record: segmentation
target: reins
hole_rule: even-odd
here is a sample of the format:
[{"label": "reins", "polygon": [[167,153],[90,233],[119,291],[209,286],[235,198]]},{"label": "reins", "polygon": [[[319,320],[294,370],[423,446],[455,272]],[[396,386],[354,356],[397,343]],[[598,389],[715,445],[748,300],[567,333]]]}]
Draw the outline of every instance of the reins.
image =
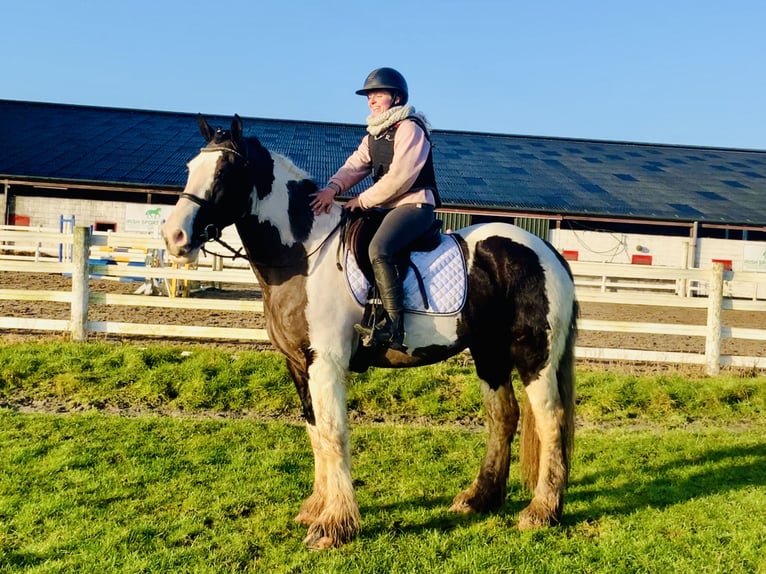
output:
[{"label": "reins", "polygon": [[204,243],[200,248],[201,251],[207,255],[215,257],[219,257],[223,259],[228,259],[235,260],[239,258],[246,258],[246,256],[241,253],[243,248],[243,246],[235,250],[233,247],[218,237],[214,238],[207,241],[215,241],[222,246],[230,251],[233,255],[226,255],[210,251],[204,247]]},{"label": "reins", "polygon": [[[221,230],[214,224],[210,222],[202,231],[199,236],[204,242],[200,249],[204,253],[208,255],[234,260],[245,257],[242,253],[243,246],[236,250],[230,245],[221,239]],[[179,198],[183,198],[193,202],[201,208],[208,208],[211,203],[207,200],[184,192],[179,195]],[[214,240],[233,254],[231,255],[226,255],[209,251],[205,248],[204,243],[208,243]]]},{"label": "reins", "polygon": [[[202,231],[199,236],[204,242],[200,248],[202,252],[208,255],[234,260],[247,257],[242,252],[244,246],[236,249],[221,239],[221,230],[214,224],[210,222]],[[315,248],[302,257],[301,260],[307,260],[318,252],[345,223],[347,219],[347,212],[344,211],[339,221]],[[207,200],[184,192],[179,195],[179,198],[184,198],[196,204],[202,208],[208,208],[211,203]],[[210,251],[206,249],[204,243],[209,243],[214,241],[229,251],[232,255],[226,255]],[[263,262],[255,261],[252,262],[273,268],[285,268],[290,265],[268,265]]]}]

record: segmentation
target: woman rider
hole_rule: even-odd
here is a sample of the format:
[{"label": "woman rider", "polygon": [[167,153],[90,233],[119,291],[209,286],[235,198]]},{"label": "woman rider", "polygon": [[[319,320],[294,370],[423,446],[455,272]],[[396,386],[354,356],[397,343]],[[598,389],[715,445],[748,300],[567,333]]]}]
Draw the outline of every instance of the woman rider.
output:
[{"label": "woman rider", "polygon": [[372,71],[357,94],[366,96],[371,113],[367,118],[367,134],[345,163],[330,179],[326,187],[318,191],[311,205],[315,214],[329,212],[335,196],[351,188],[367,176],[372,175],[373,185],[346,203],[343,208],[351,210],[385,209],[385,216],[369,247],[369,257],[386,316],[382,322],[372,328],[357,324],[355,328],[367,345],[385,345],[404,352],[403,308],[404,304],[403,279],[399,277],[395,262],[398,253],[430,228],[434,220],[434,209],[440,205],[434,172],[430,138],[430,127],[424,116],[408,104],[408,89],[404,77],[395,69],[384,67]]}]

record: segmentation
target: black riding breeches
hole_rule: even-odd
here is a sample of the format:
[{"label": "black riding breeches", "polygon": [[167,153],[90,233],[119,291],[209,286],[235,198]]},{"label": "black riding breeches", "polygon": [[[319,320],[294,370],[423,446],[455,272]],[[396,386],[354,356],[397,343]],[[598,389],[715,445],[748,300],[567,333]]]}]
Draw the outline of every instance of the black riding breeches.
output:
[{"label": "black riding breeches", "polygon": [[426,204],[412,204],[397,207],[389,211],[385,216],[380,226],[370,243],[368,250],[370,261],[381,260],[391,264],[399,252],[427,231],[435,219],[433,206]]}]

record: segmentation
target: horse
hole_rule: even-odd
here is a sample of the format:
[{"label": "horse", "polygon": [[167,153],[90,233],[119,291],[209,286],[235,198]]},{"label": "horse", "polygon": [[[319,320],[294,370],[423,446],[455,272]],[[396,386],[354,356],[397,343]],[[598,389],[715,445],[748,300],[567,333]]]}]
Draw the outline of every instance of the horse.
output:
[{"label": "horse", "polygon": [[[363,318],[364,307],[350,295],[337,255],[343,210],[337,202],[329,213],[315,215],[309,205],[318,185],[286,156],[267,150],[255,136],[244,136],[242,119],[235,114],[229,129],[213,128],[201,114],[197,121],[206,144],[188,164],[188,180],[162,230],[168,253],[178,262],[193,262],[208,241],[219,239],[222,228],[234,224],[262,292],[269,341],[283,354],[300,400],[314,459],[313,489],[294,519],[307,528],[304,544],[312,549],[328,549],[349,542],[361,531],[361,517],[352,480],[345,384],[354,356],[364,349],[353,326]],[[455,497],[449,510],[460,513],[479,513],[497,510],[505,503],[510,461],[510,447],[521,417],[520,458],[522,481],[534,495],[518,517],[517,528],[530,529],[560,524],[574,440],[574,345],[578,312],[572,276],[565,260],[546,241],[513,225],[491,221],[451,232],[465,258],[466,297],[461,309],[451,314],[405,313],[405,351],[380,348],[366,354],[367,367],[409,367],[432,364],[468,349],[480,380],[488,430],[488,445],[475,480]],[[521,410],[511,385],[515,368],[528,399]]]}]

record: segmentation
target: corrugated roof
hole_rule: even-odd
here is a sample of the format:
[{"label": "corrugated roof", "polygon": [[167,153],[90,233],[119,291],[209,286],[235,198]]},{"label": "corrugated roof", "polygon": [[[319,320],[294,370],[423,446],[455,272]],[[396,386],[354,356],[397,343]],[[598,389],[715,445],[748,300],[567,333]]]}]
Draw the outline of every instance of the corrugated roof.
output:
[{"label": "corrugated roof", "polygon": [[[677,221],[694,221],[738,225],[766,225],[766,151],[710,148],[507,135],[435,130],[432,136],[437,179],[445,206],[583,216],[614,217]],[[115,184],[155,188],[182,188],[186,178],[185,163],[198,152],[203,143],[193,114],[0,100],[0,178],[63,182]],[[287,156],[322,183],[345,161],[364,135],[364,126],[243,117],[246,135],[256,135],[268,149]],[[231,117],[208,116],[210,124],[228,126]]]}]

